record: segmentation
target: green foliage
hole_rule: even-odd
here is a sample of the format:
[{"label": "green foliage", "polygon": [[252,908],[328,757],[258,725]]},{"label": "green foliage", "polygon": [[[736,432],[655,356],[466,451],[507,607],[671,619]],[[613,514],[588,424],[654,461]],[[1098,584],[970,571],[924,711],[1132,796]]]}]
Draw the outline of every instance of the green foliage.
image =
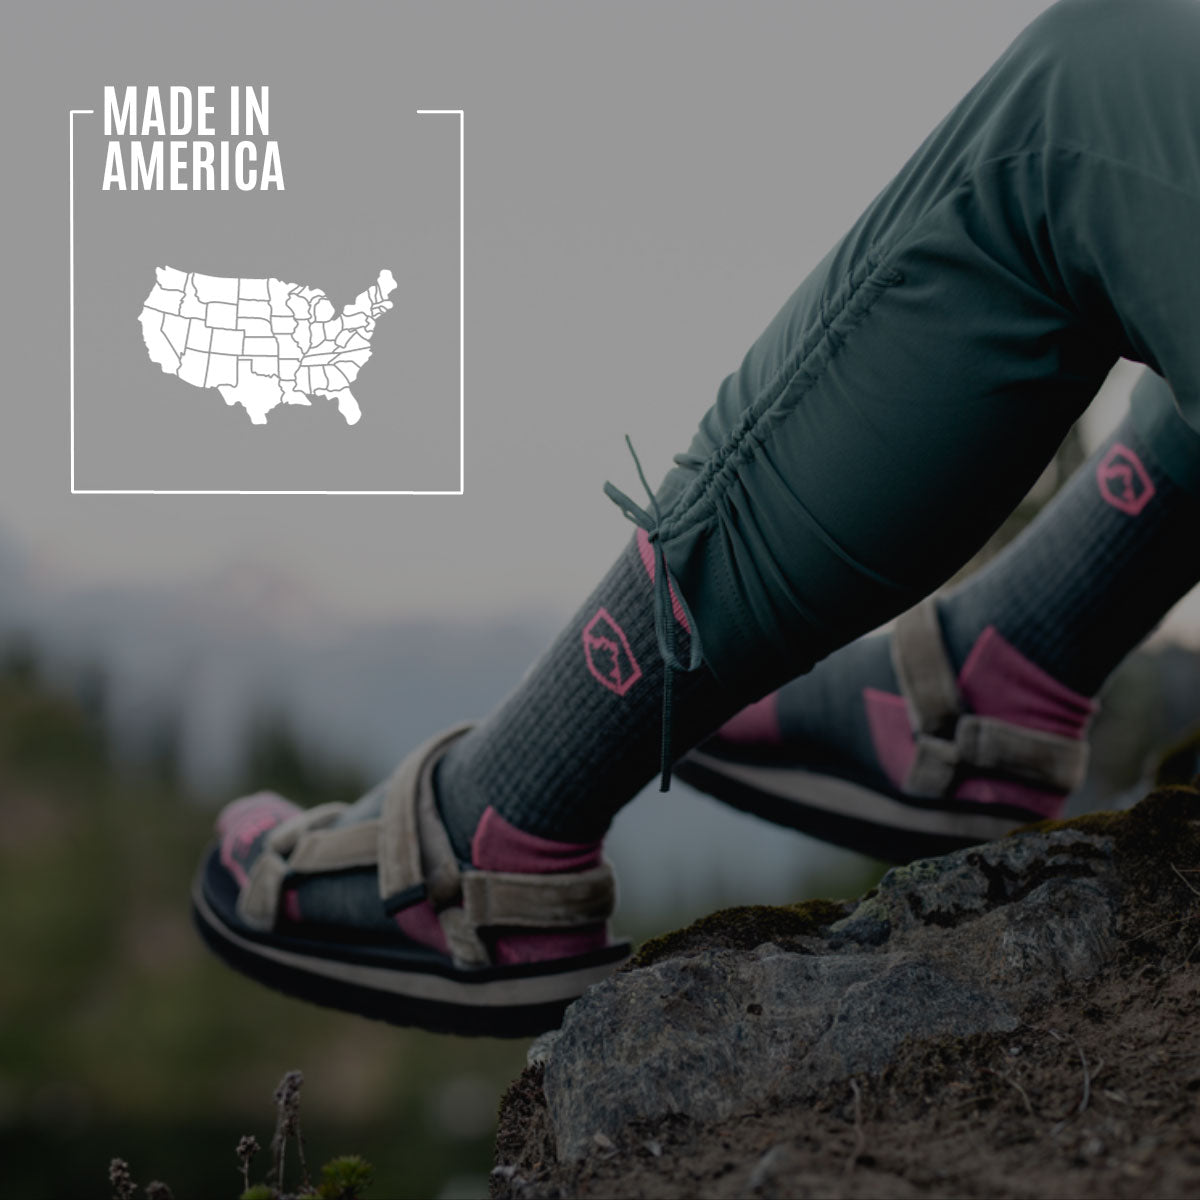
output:
[{"label": "green foliage", "polygon": [[682,929],[670,932],[645,942],[622,970],[633,970],[653,964],[696,947],[720,947],[749,950],[768,941],[784,945],[803,937],[817,934],[829,925],[846,916],[851,906],[844,902],[813,899],[791,905],[777,906],[755,905],[723,909],[701,918]]},{"label": "green foliage", "polygon": [[70,698],[54,694],[38,685],[39,670],[31,651],[10,649],[0,666],[0,767],[7,773],[16,772],[33,783],[55,785],[76,784],[105,770],[109,766],[103,731],[97,719]]},{"label": "green foliage", "polygon": [[24,634],[16,634],[9,637],[0,649],[0,678],[3,682],[28,690],[34,689],[40,680],[40,672],[37,652],[31,638]]},{"label": "green foliage", "polygon": [[370,1184],[374,1173],[370,1164],[359,1155],[337,1157],[324,1164],[321,1169],[322,1181],[315,1195],[322,1200],[356,1200]]},{"label": "green foliage", "polygon": [[[294,1139],[300,1152],[300,1161],[304,1182],[296,1200],[362,1200],[363,1191],[371,1182],[374,1172],[371,1164],[359,1155],[342,1156],[329,1160],[321,1169],[322,1183],[314,1191],[307,1176],[302,1149],[304,1140],[300,1127],[300,1091],[304,1076],[298,1071],[288,1071],[273,1094],[277,1110],[276,1132],[272,1144],[274,1160],[266,1181],[251,1185],[248,1181],[248,1166],[259,1147],[255,1137],[246,1135],[239,1140],[235,1152],[241,1166],[245,1185],[239,1200],[279,1200],[286,1194],[283,1153],[287,1142]],[[110,1163],[109,1178],[114,1190],[114,1200],[131,1200],[137,1189],[126,1161],[115,1157]],[[166,1185],[156,1181],[147,1186],[147,1200],[171,1200],[171,1191]]]},{"label": "green foliage", "polygon": [[366,781],[360,773],[348,767],[324,761],[307,751],[282,714],[274,711],[264,711],[254,720],[248,738],[244,774],[250,790],[264,789],[276,791],[303,806],[319,803],[354,800],[366,790]]},{"label": "green foliage", "polygon": [[[7,964],[0,974],[0,1162],[4,1163],[5,1196],[44,1200],[79,1194],[74,1181],[93,1175],[118,1146],[150,1178],[166,1178],[190,1196],[232,1197],[270,1168],[263,1154],[245,1178],[231,1150],[249,1128],[266,1143],[262,1101],[290,1063],[303,1061],[306,1079],[304,1134],[314,1166],[352,1146],[373,1164],[379,1193],[395,1198],[435,1196],[449,1176],[468,1174],[483,1182],[490,1167],[493,1125],[446,1122],[442,1093],[460,1080],[496,1097],[523,1066],[524,1045],[485,1039],[450,1039],[366,1021],[292,1000],[251,983],[212,958],[191,926],[188,884],[210,837],[217,802],[200,804],[157,768],[141,771],[113,765],[98,718],[103,709],[103,680],[97,677],[82,702],[48,689],[33,654],[19,646],[0,673],[0,940]],[[343,770],[311,763],[275,729],[278,761],[291,762],[315,801],[319,780],[341,781],[342,796],[360,786]]]}]

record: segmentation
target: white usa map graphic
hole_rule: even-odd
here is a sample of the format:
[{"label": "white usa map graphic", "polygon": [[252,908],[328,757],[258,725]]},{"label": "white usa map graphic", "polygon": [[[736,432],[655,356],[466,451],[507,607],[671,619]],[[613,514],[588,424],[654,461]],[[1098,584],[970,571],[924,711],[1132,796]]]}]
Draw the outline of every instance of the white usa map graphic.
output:
[{"label": "white usa map graphic", "polygon": [[148,357],[164,371],[198,388],[216,388],[229,405],[242,404],[254,425],[266,425],[268,413],[280,404],[311,405],[310,395],[332,400],[347,423],[354,426],[363,415],[350,387],[369,358],[378,318],[394,307],[387,298],[397,285],[389,269],[382,270],[376,282],[338,312],[322,290],[273,278],[218,277],[166,267],[156,268],[156,279],[139,316]]}]

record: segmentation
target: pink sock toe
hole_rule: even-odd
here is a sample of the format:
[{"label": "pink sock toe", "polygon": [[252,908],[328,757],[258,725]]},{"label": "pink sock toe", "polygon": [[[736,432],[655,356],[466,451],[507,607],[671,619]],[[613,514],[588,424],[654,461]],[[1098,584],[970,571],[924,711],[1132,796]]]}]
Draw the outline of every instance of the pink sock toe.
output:
[{"label": "pink sock toe", "polygon": [[247,865],[258,839],[265,833],[301,810],[298,806],[274,793],[264,791],[238,799],[225,806],[217,818],[217,831],[220,838],[220,860],[242,888],[248,883]]},{"label": "pink sock toe", "polygon": [[261,791],[234,800],[224,806],[218,815],[216,825],[217,833],[222,836],[254,814],[258,818],[270,812],[277,812],[283,814],[277,819],[282,820],[299,811],[299,807],[276,793],[269,791]]}]

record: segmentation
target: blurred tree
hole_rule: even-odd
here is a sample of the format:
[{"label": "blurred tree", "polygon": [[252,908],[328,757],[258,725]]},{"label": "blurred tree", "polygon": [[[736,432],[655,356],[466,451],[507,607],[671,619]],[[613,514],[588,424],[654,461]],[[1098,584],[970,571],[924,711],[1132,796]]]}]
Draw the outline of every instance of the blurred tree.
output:
[{"label": "blurred tree", "polygon": [[32,635],[22,632],[9,634],[0,652],[0,679],[10,684],[33,687],[40,679],[39,658]]},{"label": "blurred tree", "polygon": [[303,806],[332,801],[353,801],[366,791],[367,782],[361,772],[348,765],[329,761],[306,750],[295,733],[287,717],[274,707],[263,707],[252,721],[246,742],[243,791],[274,790]]}]

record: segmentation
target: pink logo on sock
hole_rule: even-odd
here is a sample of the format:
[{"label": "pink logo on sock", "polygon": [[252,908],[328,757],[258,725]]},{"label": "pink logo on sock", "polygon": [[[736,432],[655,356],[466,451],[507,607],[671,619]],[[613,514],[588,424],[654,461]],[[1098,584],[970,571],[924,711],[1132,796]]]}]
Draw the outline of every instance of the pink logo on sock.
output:
[{"label": "pink logo on sock", "polygon": [[582,638],[586,661],[591,674],[604,686],[621,697],[642,677],[642,672],[633,655],[625,633],[602,606],[584,628]]},{"label": "pink logo on sock", "polygon": [[1131,516],[1137,516],[1155,495],[1155,489],[1145,468],[1136,453],[1121,443],[1114,443],[1097,467],[1097,481],[1101,496],[1107,503]]}]

